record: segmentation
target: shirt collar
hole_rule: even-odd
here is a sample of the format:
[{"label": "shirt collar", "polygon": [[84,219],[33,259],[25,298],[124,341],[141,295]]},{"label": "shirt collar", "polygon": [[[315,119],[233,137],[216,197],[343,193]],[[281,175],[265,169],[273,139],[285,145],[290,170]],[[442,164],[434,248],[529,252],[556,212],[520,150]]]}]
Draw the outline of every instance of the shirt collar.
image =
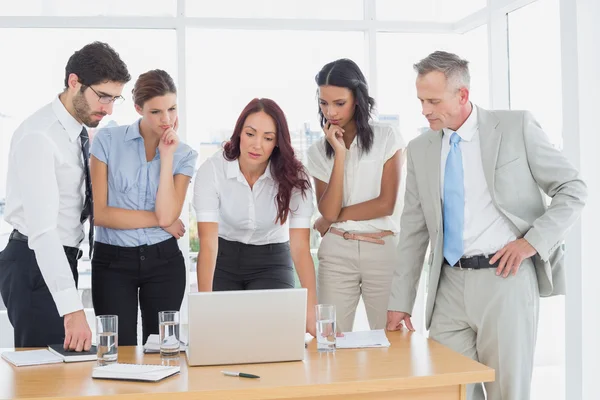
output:
[{"label": "shirt collar", "polygon": [[136,139],[141,138],[140,129],[139,130],[139,125],[141,121],[141,118],[140,118],[128,127],[125,136],[125,141],[128,141]]},{"label": "shirt collar", "polygon": [[[460,137],[464,141],[471,141],[478,127],[477,112],[477,107],[472,103],[472,110],[468,118],[463,124],[456,132]],[[443,128],[444,137],[450,137],[454,131],[448,128]]]},{"label": "shirt collar", "polygon": [[[239,159],[231,161],[227,161],[227,169],[226,173],[227,179],[231,179],[235,178],[239,180],[245,180],[245,178],[241,172],[239,165]],[[271,161],[269,161],[268,165],[265,171],[258,180],[265,179],[272,179],[271,166]]]},{"label": "shirt collar", "polygon": [[54,112],[60,123],[68,134],[71,141],[72,142],[76,141],[81,133],[83,128],[83,124],[79,123],[67,110],[61,101],[59,96],[56,96],[52,103],[52,107]]}]

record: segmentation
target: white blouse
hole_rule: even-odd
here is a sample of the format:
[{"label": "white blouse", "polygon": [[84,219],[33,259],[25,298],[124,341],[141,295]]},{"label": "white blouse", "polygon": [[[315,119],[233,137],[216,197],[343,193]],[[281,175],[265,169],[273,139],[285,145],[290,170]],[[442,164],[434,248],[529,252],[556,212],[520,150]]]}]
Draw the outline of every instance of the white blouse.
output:
[{"label": "white blouse", "polygon": [[198,222],[217,222],[219,226],[219,236],[226,240],[255,245],[281,243],[289,241],[289,228],[310,228],[314,209],[312,189],[306,190],[304,196],[300,189],[293,189],[290,201],[290,209],[287,220],[283,225],[277,220],[277,209],[276,196],[278,192],[278,185],[271,173],[270,164],[264,173],[251,188],[240,170],[238,161],[228,161],[223,157],[223,152],[219,151],[203,163],[198,170],[195,178],[193,204]]},{"label": "white blouse", "polygon": [[[348,150],[345,161],[342,208],[368,201],[379,197],[384,164],[400,149],[405,148],[406,144],[398,129],[394,126],[380,123],[371,123],[374,133],[373,144],[369,153],[362,152],[357,139],[355,139]],[[401,214],[403,206],[404,186],[404,174],[403,174],[395,208],[393,215],[365,221],[346,221],[332,224],[332,227],[348,231],[373,232],[389,230],[395,233],[399,232]],[[325,148],[326,138],[324,137],[309,148],[307,156],[308,160],[307,169],[313,177],[328,184],[330,179],[335,157],[327,158]]]}]

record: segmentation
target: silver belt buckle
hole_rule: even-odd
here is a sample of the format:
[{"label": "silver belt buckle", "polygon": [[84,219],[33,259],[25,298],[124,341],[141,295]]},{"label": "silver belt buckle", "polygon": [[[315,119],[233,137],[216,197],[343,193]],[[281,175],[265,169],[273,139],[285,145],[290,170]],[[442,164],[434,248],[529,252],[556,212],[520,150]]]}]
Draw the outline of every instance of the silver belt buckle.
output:
[{"label": "silver belt buckle", "polygon": [[458,268],[461,270],[474,270],[474,268],[463,268],[461,263],[461,259],[459,257],[458,264]]}]

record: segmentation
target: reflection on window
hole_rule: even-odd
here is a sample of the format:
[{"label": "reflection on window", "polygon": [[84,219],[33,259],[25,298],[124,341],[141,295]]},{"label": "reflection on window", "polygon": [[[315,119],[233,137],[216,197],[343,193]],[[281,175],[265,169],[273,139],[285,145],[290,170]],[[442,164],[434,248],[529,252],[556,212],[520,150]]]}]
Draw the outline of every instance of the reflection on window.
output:
[{"label": "reflection on window", "polygon": [[376,0],[376,11],[377,19],[382,20],[421,21],[444,22],[455,22],[465,17],[486,7],[487,0],[421,0],[417,1],[411,0]]},{"label": "reflection on window", "polygon": [[355,20],[363,18],[363,0],[357,0],[257,0],[253,1],[239,0],[201,1],[195,0],[186,0],[186,15],[197,17],[251,18],[290,18],[305,19],[309,18],[320,19]]},{"label": "reflection on window", "polygon": [[378,34],[377,40],[378,72],[378,99],[380,113],[384,115],[395,115],[399,121],[400,129],[407,140],[414,138],[428,126],[426,119],[422,116],[420,103],[416,95],[415,80],[417,75],[412,66],[432,52],[438,50],[453,52],[470,62],[471,84],[470,96],[473,103],[485,108],[489,105],[489,86],[487,24],[461,35],[455,34],[430,34],[384,33]]},{"label": "reflection on window", "polygon": [[267,97],[277,102],[286,114],[292,136],[293,144],[300,158],[316,137],[322,134],[317,118],[316,86],[313,78],[325,63],[343,57],[351,58],[365,70],[364,55],[364,35],[358,32],[244,31],[189,29],[188,34],[187,56],[188,86],[194,90],[188,90],[188,141],[195,149],[203,145],[200,157],[204,159],[214,153],[231,134],[237,118],[245,105],[254,97]]},{"label": "reflection on window", "polygon": [[125,1],[117,0],[22,0],[15,1],[9,0],[5,0],[0,3],[0,16],[176,16],[176,4],[177,0],[129,0]]},{"label": "reflection on window", "polygon": [[[561,69],[560,30],[559,0],[539,0],[508,14],[510,70],[510,101],[511,109],[526,109],[532,112],[554,145],[562,147],[562,92]],[[533,27],[531,21],[538,21]]]},{"label": "reflection on window", "polygon": [[[10,93],[10,96],[0,96],[0,199],[5,198],[7,160],[10,141],[13,132],[24,119],[49,102],[64,89],[64,69],[69,57],[86,44],[96,40],[107,42],[118,52],[127,65],[132,78],[123,91],[124,103],[113,108],[113,114],[104,118],[100,126],[119,124],[130,124],[139,117],[134,108],[131,93],[134,82],[141,73],[157,68],[166,69],[177,81],[176,39],[174,31],[158,30],[30,29],[0,29],[0,54],[18,56],[19,63],[1,63],[0,68],[0,76],[10,77],[25,76],[33,84],[23,91],[23,82],[17,79],[4,79],[2,88],[4,93]],[[94,130],[89,130],[92,136]]]}]

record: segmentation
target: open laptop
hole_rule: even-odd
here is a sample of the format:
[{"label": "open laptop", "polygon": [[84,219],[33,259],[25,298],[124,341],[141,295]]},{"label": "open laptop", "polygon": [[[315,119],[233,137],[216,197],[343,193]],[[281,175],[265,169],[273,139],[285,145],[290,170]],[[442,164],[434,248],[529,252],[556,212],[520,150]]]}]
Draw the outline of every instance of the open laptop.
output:
[{"label": "open laptop", "polygon": [[287,289],[203,292],[189,294],[189,327],[187,355],[188,365],[195,366],[273,362],[303,360],[305,344],[307,289],[301,289]]}]

